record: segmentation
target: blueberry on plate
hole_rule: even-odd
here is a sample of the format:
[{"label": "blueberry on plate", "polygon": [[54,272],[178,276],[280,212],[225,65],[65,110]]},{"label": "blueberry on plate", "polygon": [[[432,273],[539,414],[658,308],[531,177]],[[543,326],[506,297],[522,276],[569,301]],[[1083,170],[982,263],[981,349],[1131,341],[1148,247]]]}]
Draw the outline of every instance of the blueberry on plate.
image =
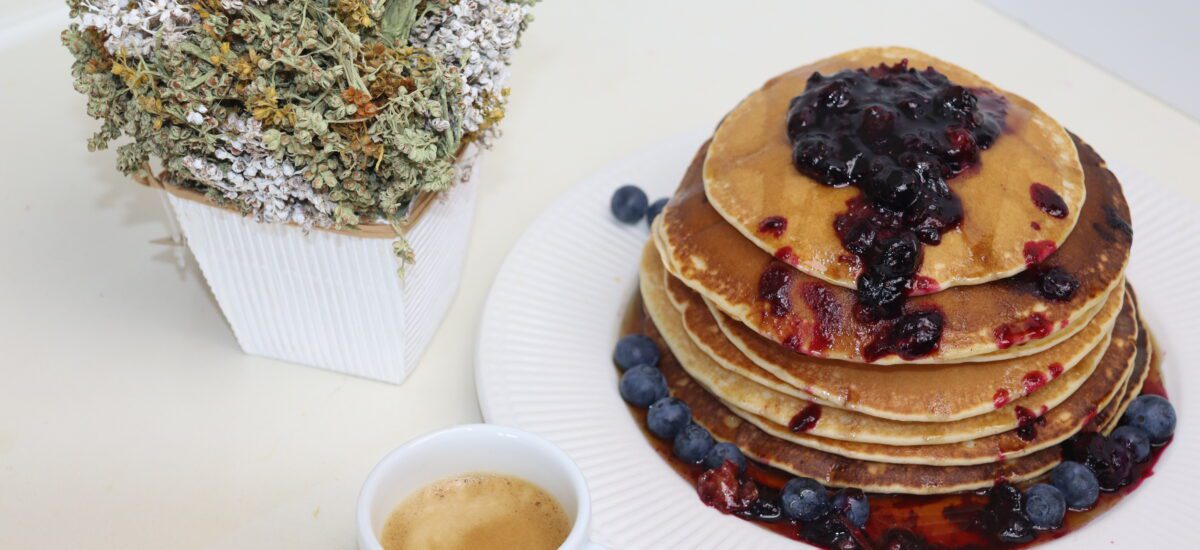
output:
[{"label": "blueberry on plate", "polygon": [[1149,437],[1150,442],[1155,445],[1163,444],[1172,436],[1177,420],[1174,408],[1165,398],[1155,395],[1143,395],[1136,398],[1129,406],[1123,418],[1125,424],[1142,429]]},{"label": "blueberry on plate", "polygon": [[673,397],[665,397],[656,401],[649,407],[647,417],[647,426],[650,432],[663,439],[672,439],[686,426],[690,423],[692,418],[690,408],[682,401]]},{"label": "blueberry on plate", "polygon": [[655,218],[661,213],[669,201],[669,198],[660,198],[649,205],[646,215],[648,225],[653,223]]},{"label": "blueberry on plate", "polygon": [[834,494],[831,501],[831,508],[845,517],[856,527],[861,528],[865,525],[869,517],[869,500],[862,490],[855,488],[843,488]]},{"label": "blueberry on plate", "polygon": [[641,365],[657,366],[660,359],[660,351],[652,339],[642,334],[629,334],[619,339],[614,350],[613,360],[622,371]]},{"label": "blueberry on plate", "polygon": [[784,514],[790,518],[802,521],[815,521],[827,514],[829,510],[828,496],[825,487],[815,480],[810,478],[794,478],[785,484],[780,498]]},{"label": "blueberry on plate", "polygon": [[733,462],[739,473],[744,473],[746,469],[747,463],[746,458],[737,446],[731,443],[725,442],[715,444],[706,455],[704,459],[704,466],[709,469],[721,467],[727,460]]},{"label": "blueberry on plate", "polygon": [[1026,517],[1036,528],[1046,530],[1059,528],[1066,513],[1066,501],[1064,495],[1059,489],[1052,485],[1042,483],[1030,487],[1024,494],[1023,505]]},{"label": "blueberry on plate", "polygon": [[1082,464],[1074,461],[1063,461],[1051,471],[1050,481],[1053,486],[1060,490],[1065,499],[1067,506],[1074,510],[1082,510],[1090,508],[1097,500],[1099,493],[1099,483],[1092,471]]},{"label": "blueberry on plate", "polygon": [[715,444],[711,434],[704,428],[694,423],[689,423],[676,436],[673,443],[673,452],[676,457],[687,463],[698,464],[704,459]]},{"label": "blueberry on plate", "polygon": [[659,370],[646,364],[629,369],[622,375],[619,385],[619,392],[623,399],[633,405],[640,407],[647,407],[653,403],[667,396],[668,392],[665,379]]},{"label": "blueberry on plate", "polygon": [[1137,427],[1130,425],[1125,425],[1117,428],[1110,434],[1109,439],[1115,443],[1124,447],[1129,451],[1135,462],[1140,463],[1144,461],[1149,457],[1151,450],[1151,446],[1149,437],[1144,431]]},{"label": "blueberry on plate", "polygon": [[626,185],[617,189],[614,193],[611,200],[611,209],[614,216],[619,220],[628,224],[632,224],[643,218],[646,214],[648,203],[647,194],[635,185]]}]

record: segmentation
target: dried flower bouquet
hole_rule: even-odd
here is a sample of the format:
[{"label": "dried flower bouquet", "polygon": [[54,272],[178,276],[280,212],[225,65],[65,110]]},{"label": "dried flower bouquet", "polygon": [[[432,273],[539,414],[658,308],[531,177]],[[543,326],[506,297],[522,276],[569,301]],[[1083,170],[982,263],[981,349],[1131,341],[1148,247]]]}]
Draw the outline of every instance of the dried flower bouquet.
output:
[{"label": "dried flower bouquet", "polygon": [[[116,146],[118,169],[138,180],[164,189],[188,244],[244,351],[398,384],[412,371],[450,304],[461,276],[475,204],[474,152],[489,144],[505,111],[509,62],[530,19],[528,0],[67,0],[73,20],[62,40],[74,56],[75,88],[87,97],[88,113],[102,124],[88,145],[93,150]],[[162,167],[151,173],[151,161]]]},{"label": "dried flower bouquet", "polygon": [[352,227],[359,224],[400,221],[419,194],[444,190],[452,183],[456,157],[465,143],[487,143],[504,112],[508,63],[529,20],[529,0],[195,0],[67,0],[74,21],[62,38],[76,59],[72,69],[76,89],[88,97],[88,113],[104,123],[88,145],[97,150],[125,137],[130,141],[118,146],[118,168],[133,176],[145,170],[151,158],[160,159],[171,184],[195,188],[268,222],[288,222],[309,227]]}]

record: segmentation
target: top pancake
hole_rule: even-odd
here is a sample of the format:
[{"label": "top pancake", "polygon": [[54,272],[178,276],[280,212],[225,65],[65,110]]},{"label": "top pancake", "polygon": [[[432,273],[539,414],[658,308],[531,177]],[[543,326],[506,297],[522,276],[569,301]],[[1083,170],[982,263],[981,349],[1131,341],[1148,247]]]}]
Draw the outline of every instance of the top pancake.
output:
[{"label": "top pancake", "polygon": [[[936,280],[935,288],[980,284],[1010,276],[1026,269],[1024,244],[1033,241],[1049,241],[1061,247],[1075,226],[1086,194],[1077,148],[1061,125],[1026,99],[1000,89],[960,67],[917,51],[900,48],[866,48],[843,53],[777,76],[746,99],[723,120],[710,145],[703,175],[707,195],[716,211],[748,239],[770,254],[790,247],[798,269],[809,275],[851,289],[860,271],[834,230],[834,218],[847,210],[847,201],[861,194],[855,187],[831,188],[799,172],[792,163],[792,145],[785,130],[790,101],[805,91],[807,78],[817,72],[827,76],[840,71],[908,60],[910,67],[920,70],[931,66],[962,87],[986,87],[1004,95],[1008,102],[1007,128],[989,149],[981,151],[979,166],[948,180],[953,191],[961,198],[964,210],[963,224],[943,235],[941,245],[924,247],[924,260],[917,275]],[[1068,206],[1068,214],[1060,220],[1045,213],[1031,200],[1030,185],[1037,181],[1058,193]],[[758,226],[765,218],[779,215],[788,221],[779,237],[759,232]]]},{"label": "top pancake", "polygon": [[[863,363],[870,362],[862,351],[887,324],[863,322],[854,314],[857,298],[855,292],[793,270],[786,290],[791,307],[779,313],[759,296],[758,285],[763,272],[778,260],[749,241],[711,206],[704,192],[701,170],[708,147],[703,145],[674,197],[656,221],[654,237],[669,272],[723,311],[765,338],[803,354]],[[910,310],[941,309],[945,322],[938,350],[912,363],[947,363],[987,354],[992,361],[1022,354],[1023,347],[1088,320],[1101,301],[1120,283],[1132,241],[1128,208],[1118,182],[1094,150],[1076,138],[1088,198],[1080,210],[1079,226],[1062,246],[1041,264],[1063,268],[1081,283],[1071,300],[1051,302],[1036,294],[1033,283],[1022,275],[982,285],[962,286],[907,300]],[[905,359],[890,354],[874,361],[879,364],[905,363]],[[818,338],[824,342],[819,348],[813,345]]]}]

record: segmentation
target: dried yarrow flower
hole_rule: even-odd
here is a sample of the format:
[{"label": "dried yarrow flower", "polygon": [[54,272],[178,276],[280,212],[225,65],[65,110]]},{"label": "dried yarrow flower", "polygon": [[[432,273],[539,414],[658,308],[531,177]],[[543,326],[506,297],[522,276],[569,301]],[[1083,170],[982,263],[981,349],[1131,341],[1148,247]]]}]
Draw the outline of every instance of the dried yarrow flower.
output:
[{"label": "dried yarrow flower", "polygon": [[529,22],[529,6],[501,0],[458,0],[446,9],[430,13],[418,22],[413,30],[413,43],[423,47],[457,67],[463,80],[463,110],[462,123],[468,134],[477,134],[486,139],[486,131],[502,118],[511,58],[518,45],[518,38]]},{"label": "dried yarrow flower", "polygon": [[131,175],[146,169],[152,159],[160,159],[172,184],[194,188],[263,220],[340,227],[365,223],[401,221],[418,194],[444,190],[455,182],[455,163],[466,142],[481,137],[502,112],[506,66],[528,17],[525,3],[484,0],[67,0],[74,21],[62,39],[76,60],[72,68],[76,89],[88,98],[88,113],[103,123],[88,147],[101,150],[119,139],[118,168]]}]

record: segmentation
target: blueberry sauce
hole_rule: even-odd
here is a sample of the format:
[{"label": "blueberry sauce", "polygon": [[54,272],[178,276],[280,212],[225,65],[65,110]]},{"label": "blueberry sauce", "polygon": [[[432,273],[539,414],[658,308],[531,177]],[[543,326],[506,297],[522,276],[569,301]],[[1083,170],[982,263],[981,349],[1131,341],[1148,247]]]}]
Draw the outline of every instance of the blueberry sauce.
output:
[{"label": "blueberry sauce", "polygon": [[767,268],[760,277],[759,286],[759,297],[769,304],[771,313],[776,317],[785,317],[791,310],[791,303],[792,269],[786,265],[778,262],[771,262]]},{"label": "blueberry sauce", "polygon": [[789,246],[785,246],[776,251],[775,256],[778,260],[790,265],[797,265],[797,260],[793,248]]},{"label": "blueberry sauce", "polygon": [[1080,285],[1078,279],[1065,270],[1059,267],[1052,267],[1044,268],[1040,266],[1036,266],[1028,272],[1035,281],[1037,294],[1047,299],[1057,301],[1068,301],[1073,298]]},{"label": "blueberry sauce", "polygon": [[1040,183],[1035,182],[1031,184],[1030,189],[1031,198],[1035,205],[1044,212],[1052,217],[1062,219],[1068,215],[1068,208],[1062,197],[1052,189]]},{"label": "blueberry sauce", "polygon": [[786,218],[781,216],[770,216],[765,218],[759,223],[758,232],[762,234],[767,234],[777,238],[781,236],[787,228],[788,222]]},{"label": "blueberry sauce", "polygon": [[807,405],[790,420],[788,427],[792,432],[801,433],[810,431],[817,423],[820,419],[822,413],[822,409],[820,405],[813,403]]},{"label": "blueberry sauce", "polygon": [[800,173],[833,187],[856,186],[863,195],[849,202],[847,212],[835,218],[835,228],[845,248],[862,259],[863,268],[856,283],[859,304],[872,319],[892,319],[899,317],[914,274],[920,266],[922,244],[938,245],[942,234],[958,226],[964,217],[962,204],[946,181],[979,164],[981,150],[989,148],[1005,129],[1007,101],[993,90],[964,88],[931,67],[921,71],[908,67],[907,59],[891,66],[884,64],[864,69],[844,70],[828,76],[815,73],[809,78],[804,92],[791,101],[787,118],[787,135],[793,147],[793,163]]},{"label": "blueberry sauce", "polygon": [[993,397],[994,409],[1000,409],[1007,405],[1011,398],[1010,393],[1007,389],[1001,388],[996,391]]},{"label": "blueberry sauce", "polygon": [[1036,438],[1038,428],[1045,425],[1046,421],[1044,415],[1047,410],[1045,404],[1039,413],[1035,413],[1029,409],[1022,406],[1016,406],[1014,410],[1018,422],[1018,426],[1015,431],[1016,435],[1021,439],[1025,441],[1031,441]]},{"label": "blueberry sauce", "polygon": [[1048,381],[1046,375],[1039,371],[1032,371],[1023,376],[1022,383],[1024,390],[1024,395],[1028,396],[1044,386]]},{"label": "blueberry sauce", "polygon": [[731,513],[743,511],[749,509],[751,504],[759,500],[758,490],[754,481],[739,475],[739,469],[733,461],[727,460],[719,467],[706,470],[699,477],[696,483],[697,492],[702,502],[724,513]]},{"label": "blueberry sauce", "polygon": [[803,286],[802,295],[814,318],[808,353],[812,355],[817,355],[831,347],[834,338],[840,328],[842,316],[840,304],[837,302],[829,288],[822,284],[816,283],[809,283]]},{"label": "blueberry sauce", "polygon": [[940,284],[934,279],[929,276],[918,275],[914,277],[909,294],[909,296],[919,296],[936,293],[940,290]]},{"label": "blueberry sauce", "polygon": [[1039,264],[1053,254],[1056,250],[1056,244],[1052,241],[1046,239],[1041,241],[1030,241],[1025,243],[1023,249],[1023,253],[1027,267]]},{"label": "blueberry sauce", "polygon": [[1032,340],[1046,337],[1053,331],[1054,323],[1043,314],[1039,312],[1022,321],[997,327],[994,331],[994,338],[999,349],[1007,349],[1015,345],[1019,345]]},{"label": "blueberry sauce", "polygon": [[932,354],[938,349],[944,325],[944,317],[940,310],[927,309],[906,313],[897,320],[880,323],[880,331],[862,350],[863,356],[869,363],[893,353],[906,360],[912,360]]}]

